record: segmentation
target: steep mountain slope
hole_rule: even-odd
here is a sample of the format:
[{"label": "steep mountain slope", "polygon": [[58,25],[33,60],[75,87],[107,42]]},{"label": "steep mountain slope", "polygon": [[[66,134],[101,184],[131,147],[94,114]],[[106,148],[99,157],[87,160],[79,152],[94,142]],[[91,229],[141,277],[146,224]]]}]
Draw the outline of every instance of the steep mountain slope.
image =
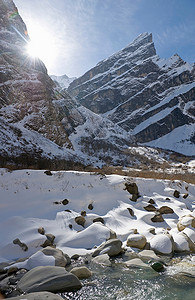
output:
[{"label": "steep mountain slope", "polygon": [[[185,62],[176,54],[168,59],[161,59],[156,53],[151,34],[146,33],[141,35],[125,48],[108,58],[102,61],[82,76],[71,83],[67,91],[78,100],[83,105],[97,113],[107,117],[115,123],[134,135],[139,143],[150,143],[151,146],[157,146],[176,151],[189,155],[195,155],[195,144],[194,140],[195,132],[195,66]],[[161,137],[168,137],[177,128],[177,135],[174,136],[175,140],[172,144],[161,142]],[[190,129],[185,131],[187,136],[183,136],[184,127]]]},{"label": "steep mountain slope", "polygon": [[46,161],[59,160],[77,161],[88,164],[99,160],[100,152],[102,161],[108,156],[107,150],[108,148],[110,157],[121,157],[124,162],[127,155],[122,152],[127,148],[131,139],[125,130],[105,118],[96,115],[80,105],[65,92],[61,93],[47,73],[46,67],[38,58],[33,59],[28,56],[26,49],[29,39],[26,27],[18,13],[18,11],[12,0],[0,0],[0,113],[0,153],[1,165],[6,161],[12,161],[27,165],[37,165],[37,161],[46,160]]},{"label": "steep mountain slope", "polygon": [[72,78],[68,77],[65,73],[65,75],[59,76],[54,75],[50,75],[51,79],[55,82],[58,87],[62,89],[67,89],[70,84],[77,78],[75,77],[70,77]]}]

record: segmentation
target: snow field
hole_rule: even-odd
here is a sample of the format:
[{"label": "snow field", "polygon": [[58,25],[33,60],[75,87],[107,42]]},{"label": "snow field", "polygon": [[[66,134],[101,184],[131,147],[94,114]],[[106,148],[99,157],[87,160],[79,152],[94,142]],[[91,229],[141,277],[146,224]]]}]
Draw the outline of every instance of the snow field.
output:
[{"label": "snow field", "polygon": [[[13,260],[23,257],[28,257],[42,248],[40,245],[46,240],[45,236],[38,233],[38,227],[44,227],[46,233],[54,234],[56,247],[60,249],[69,255],[90,253],[94,251],[94,246],[98,246],[110,237],[110,230],[114,231],[125,246],[128,235],[135,229],[145,236],[149,243],[153,237],[166,233],[168,228],[170,234],[176,235],[176,243],[179,243],[178,247],[183,249],[187,247],[182,237],[178,233],[177,225],[179,218],[188,214],[195,216],[195,186],[186,182],[136,178],[129,178],[117,175],[104,175],[93,173],[66,171],[60,171],[52,172],[52,176],[46,175],[43,170],[21,170],[9,172],[5,169],[0,169],[0,261]],[[156,213],[144,210],[150,199],[154,199],[156,210],[165,205],[173,209],[174,214],[163,214],[164,222],[155,223],[150,220]],[[127,181],[133,182],[137,184],[141,197],[135,202],[130,200],[131,195],[124,189]],[[75,217],[80,216],[81,211],[86,211],[84,227],[75,223]],[[28,251],[24,252],[18,245],[13,244],[13,240],[17,238],[28,246]],[[188,236],[194,237],[194,229],[190,227],[185,229]],[[93,224],[93,220],[100,216],[104,219],[104,224],[98,222]],[[173,195],[175,188],[180,192],[180,197],[176,199]],[[60,202],[67,198],[69,202],[66,206]],[[190,195],[185,199],[181,196],[186,193]],[[151,229],[155,229],[156,235],[151,234]],[[134,215],[129,214],[128,209],[132,209]],[[93,205],[92,211],[88,207],[89,203]]]}]

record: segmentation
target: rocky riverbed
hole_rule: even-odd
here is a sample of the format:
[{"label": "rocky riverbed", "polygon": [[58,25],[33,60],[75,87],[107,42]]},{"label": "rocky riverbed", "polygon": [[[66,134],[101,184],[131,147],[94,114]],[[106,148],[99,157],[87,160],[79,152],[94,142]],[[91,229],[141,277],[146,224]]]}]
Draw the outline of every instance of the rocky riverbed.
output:
[{"label": "rocky riverbed", "polygon": [[[195,268],[195,186],[186,182],[125,177],[116,175],[104,175],[95,173],[73,172],[58,172],[27,170],[9,172],[5,169],[1,169],[1,208],[0,277],[0,291],[3,297],[17,299],[67,299],[181,299],[194,300]],[[24,294],[21,298],[15,298]]]}]

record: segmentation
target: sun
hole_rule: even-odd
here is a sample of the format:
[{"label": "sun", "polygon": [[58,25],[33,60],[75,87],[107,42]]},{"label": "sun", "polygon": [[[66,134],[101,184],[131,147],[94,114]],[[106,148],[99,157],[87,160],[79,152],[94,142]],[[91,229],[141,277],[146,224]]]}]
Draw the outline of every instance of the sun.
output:
[{"label": "sun", "polygon": [[27,44],[27,53],[30,57],[35,58],[37,57],[43,61],[47,67],[51,66],[54,62],[57,54],[57,49],[55,41],[55,37],[47,30],[46,30],[40,26],[36,25],[31,25],[33,26],[28,26],[30,27],[28,31],[29,32],[30,40]]}]

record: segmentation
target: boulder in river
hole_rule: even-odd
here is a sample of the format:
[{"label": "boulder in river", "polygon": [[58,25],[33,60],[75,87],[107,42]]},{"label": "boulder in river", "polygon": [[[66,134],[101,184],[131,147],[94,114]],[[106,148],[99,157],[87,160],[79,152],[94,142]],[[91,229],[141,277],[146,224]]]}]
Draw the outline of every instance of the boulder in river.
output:
[{"label": "boulder in river", "polygon": [[94,257],[98,255],[104,254],[108,254],[110,256],[115,256],[121,253],[122,251],[122,242],[118,239],[110,239],[101,245],[96,249],[92,255]]},{"label": "boulder in river", "polygon": [[132,247],[138,248],[139,249],[143,249],[145,246],[147,241],[145,237],[146,236],[144,236],[140,234],[130,234],[127,239],[127,246]]},{"label": "boulder in river", "polygon": [[17,288],[26,293],[35,292],[45,291],[54,292],[60,292],[73,291],[81,288],[81,283],[77,277],[75,275],[68,272],[63,267],[49,266],[40,266],[42,267],[38,267],[34,268],[24,275],[17,285]]}]

